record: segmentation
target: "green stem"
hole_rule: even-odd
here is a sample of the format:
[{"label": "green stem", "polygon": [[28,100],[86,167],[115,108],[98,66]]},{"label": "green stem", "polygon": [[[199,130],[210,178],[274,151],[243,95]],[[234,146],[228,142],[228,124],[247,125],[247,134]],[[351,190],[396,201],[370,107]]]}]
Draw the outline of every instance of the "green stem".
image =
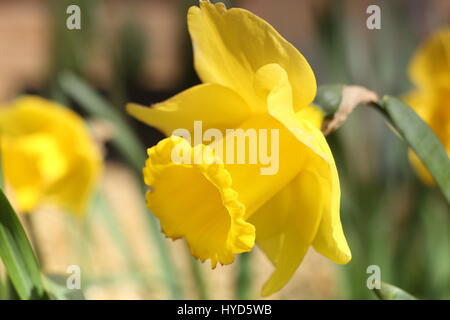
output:
[{"label": "green stem", "polygon": [[120,227],[120,222],[115,214],[114,210],[112,209],[104,195],[100,193],[97,197],[99,207],[97,211],[101,214],[101,217],[105,224],[110,234],[112,239],[115,241],[116,245],[124,256],[129,269],[133,272],[136,280],[143,286],[145,290],[150,290],[149,281],[148,277],[141,273],[138,261],[132,253],[131,246],[124,235],[123,231]]},{"label": "green stem", "polygon": [[249,252],[238,255],[238,271],[236,287],[236,293],[237,299],[246,300],[250,299],[251,293],[251,258],[252,256],[250,252]]},{"label": "green stem", "polygon": [[[159,259],[165,282],[168,286],[171,293],[171,298],[177,300],[182,299],[182,292],[179,280],[178,279],[178,274],[172,262],[172,258],[169,254],[169,251],[166,242],[161,233],[159,225],[155,217],[151,214],[147,214],[146,217],[147,227],[154,243],[155,243],[158,249]],[[142,194],[145,195],[145,187],[141,182]],[[144,204],[146,201],[141,201],[140,203]],[[146,206],[143,210],[147,211]]]},{"label": "green stem", "polygon": [[[208,300],[208,296],[207,289],[205,283],[204,277],[199,264],[199,261],[193,257],[189,257],[191,270],[191,273],[193,277],[196,287],[197,291],[198,299],[203,300]],[[189,250],[186,245],[187,252]]]}]

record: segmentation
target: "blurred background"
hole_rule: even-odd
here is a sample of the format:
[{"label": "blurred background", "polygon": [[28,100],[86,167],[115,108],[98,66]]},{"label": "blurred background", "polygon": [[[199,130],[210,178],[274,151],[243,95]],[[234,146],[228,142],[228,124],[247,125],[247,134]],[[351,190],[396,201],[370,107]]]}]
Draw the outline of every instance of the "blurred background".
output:
[{"label": "blurred background", "polygon": [[[148,105],[163,100],[199,82],[192,65],[192,52],[186,26],[187,8],[198,2],[189,0],[81,0],[0,0],[0,106],[22,93],[37,94],[69,106],[85,117],[104,151],[106,164],[99,190],[85,219],[79,220],[50,208],[43,208],[31,216],[27,224],[45,274],[64,276],[69,265],[80,265],[82,272],[82,287],[86,299],[200,299],[260,298],[259,290],[273,268],[258,249],[241,257],[232,265],[210,270],[209,263],[201,264],[190,257],[183,242],[167,240],[160,234],[158,224],[145,208],[140,171],[144,156],[127,153],[119,137],[137,138],[144,152],[164,135],[124,115],[124,106],[128,101]],[[406,146],[389,130],[380,114],[367,108],[358,108],[339,131],[328,137],[340,174],[342,194],[341,218],[354,259],[346,266],[337,266],[311,250],[292,281],[272,299],[375,299],[375,295],[366,286],[368,265],[378,265],[381,269],[381,278],[421,298],[434,299],[450,299],[450,209],[439,191],[427,188],[418,180],[408,162]],[[450,25],[450,0],[399,0],[395,1],[335,0],[235,0],[224,2],[229,6],[246,8],[269,22],[308,59],[316,75],[318,84],[342,83],[363,85],[379,93],[400,96],[412,88],[407,76],[407,66],[418,45],[433,31]],[[81,30],[66,30],[67,8],[71,3],[81,6]],[[381,9],[381,30],[367,30],[367,6],[377,4]]]}]

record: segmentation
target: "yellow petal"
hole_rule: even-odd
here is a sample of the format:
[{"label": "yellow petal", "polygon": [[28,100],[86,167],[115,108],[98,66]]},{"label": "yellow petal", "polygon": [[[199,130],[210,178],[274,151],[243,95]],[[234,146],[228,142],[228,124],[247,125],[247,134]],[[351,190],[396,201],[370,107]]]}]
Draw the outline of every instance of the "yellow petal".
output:
[{"label": "yellow petal", "polygon": [[324,184],[328,185],[327,193],[322,200],[326,202],[319,231],[315,243],[316,250],[337,263],[346,263],[352,258],[344,235],[340,220],[340,189],[337,171],[331,151],[320,129],[323,116],[314,106],[306,107],[295,114],[291,104],[291,91],[286,72],[278,65],[269,63],[258,70],[255,83],[261,98],[261,92],[265,92],[267,101],[268,112],[282,123],[298,140],[314,152],[316,156],[309,156],[314,163],[312,170],[321,176]]},{"label": "yellow petal", "polygon": [[340,200],[340,187],[334,160],[325,138],[319,129],[322,118],[321,113],[318,114],[314,106],[296,114],[296,119],[282,122],[286,126],[290,126],[289,131],[294,132],[299,131],[304,133],[294,135],[298,140],[303,143],[307,134],[310,138],[304,153],[308,160],[303,163],[301,172],[291,183],[286,186],[259,210],[249,221],[255,225],[257,232],[256,240],[273,263],[276,269],[263,288],[263,295],[269,295],[281,289],[287,282],[300,264],[310,245],[314,245],[315,249],[325,256],[338,263],[346,263],[350,260],[351,256],[340,222],[339,204]]},{"label": "yellow petal", "polygon": [[434,88],[443,87],[449,89],[450,85],[449,76],[450,78],[450,28],[447,28],[432,35],[419,49],[413,58],[409,70],[410,76],[417,86],[424,88]]},{"label": "yellow petal", "polygon": [[[42,199],[48,187],[58,179],[60,175],[65,173],[67,168],[67,164],[54,140],[47,135],[37,133],[22,137],[14,137],[3,136],[1,149],[2,155],[3,168],[6,180],[16,192],[16,200],[19,212],[27,212],[33,210]],[[45,155],[41,150],[46,150]]]},{"label": "yellow petal", "polygon": [[312,104],[307,107],[303,109],[296,113],[296,118],[300,120],[301,121],[305,121],[309,123],[314,127],[320,130],[322,128],[322,124],[324,119],[324,114],[322,110],[316,106]]},{"label": "yellow petal", "polygon": [[95,146],[91,145],[87,145],[80,149],[75,157],[77,160],[73,163],[69,171],[48,189],[48,196],[49,200],[65,210],[71,212],[81,218],[86,212],[92,198],[93,192],[97,186],[100,173],[102,169],[102,161],[99,153]]},{"label": "yellow petal", "polygon": [[351,253],[346,240],[342,227],[340,219],[340,189],[338,173],[333,156],[327,142],[320,129],[323,116],[314,106],[310,106],[305,109],[298,112],[294,116],[281,113],[276,117],[291,130],[299,140],[316,153],[316,157],[311,156],[313,164],[311,164],[311,171],[316,173],[322,181],[322,184],[327,186],[326,191],[323,197],[324,205],[322,216],[318,231],[313,243],[314,247],[318,252],[337,263],[347,263],[351,258]]},{"label": "yellow petal", "polygon": [[330,186],[324,196],[325,202],[321,220],[318,231],[313,243],[315,250],[336,263],[343,264],[348,263],[351,259],[351,253],[344,234],[340,218],[340,189],[338,173],[331,151],[323,136],[323,138],[321,138],[323,147],[329,160],[328,165],[327,172],[322,175],[323,179],[323,183],[328,183]]},{"label": "yellow petal", "polygon": [[277,74],[272,70],[272,79],[278,79],[278,84],[267,94],[268,108],[269,112],[277,119],[302,143],[315,153],[316,157],[310,156],[314,164],[312,167],[313,172],[317,172],[323,181],[322,183],[328,185],[327,193],[323,198],[325,202],[322,218],[314,245],[315,249],[322,254],[332,260],[338,263],[347,263],[351,258],[351,254],[343,232],[340,220],[340,191],[339,180],[336,166],[330,149],[325,138],[320,130],[323,115],[318,109],[313,106],[309,106],[295,113],[292,108],[286,107],[289,103],[287,86],[289,86],[283,73],[283,69],[279,69]]},{"label": "yellow petal", "polygon": [[151,108],[132,104],[127,104],[127,112],[131,115],[139,120],[160,130],[169,137],[175,129],[183,128],[192,131],[194,120],[201,120],[203,123],[203,129],[216,128],[221,130],[236,127],[249,117],[250,110],[243,100],[233,91],[223,86],[215,84],[198,85],[186,90],[163,102],[155,104]]},{"label": "yellow petal", "polygon": [[323,136],[318,127],[319,115],[308,106],[295,113],[292,102],[292,89],[289,81],[287,72],[277,64],[269,64],[258,69],[255,78],[254,86],[260,100],[265,102],[267,106],[267,112],[282,123],[297,139],[326,160],[327,150],[322,145],[324,141]]},{"label": "yellow petal", "polygon": [[278,64],[286,71],[293,90],[293,105],[296,111],[307,106],[314,99],[316,88],[315,77],[305,58],[271,26],[265,21],[246,10],[237,8],[227,10],[223,3],[212,4],[208,1],[200,1],[200,7],[190,7],[188,15],[188,25],[194,48],[194,61],[196,70],[203,82],[220,84],[231,88],[241,96],[254,111],[264,110],[265,106],[259,105],[253,86],[254,76],[258,69],[267,64]]},{"label": "yellow petal", "polygon": [[256,237],[257,243],[266,254],[276,268],[264,285],[262,291],[263,296],[271,295],[282,288],[290,279],[302,261],[316,234],[323,208],[322,192],[323,187],[319,182],[317,176],[309,171],[304,170],[288,185],[253,215],[249,221],[256,227]]},{"label": "yellow petal", "polygon": [[287,72],[278,64],[271,63],[263,66],[256,71],[254,79],[254,89],[260,101],[257,105],[267,106],[264,111],[267,112],[276,117],[281,114],[289,117],[294,114],[293,101],[292,97],[293,95],[291,84],[290,84]]}]

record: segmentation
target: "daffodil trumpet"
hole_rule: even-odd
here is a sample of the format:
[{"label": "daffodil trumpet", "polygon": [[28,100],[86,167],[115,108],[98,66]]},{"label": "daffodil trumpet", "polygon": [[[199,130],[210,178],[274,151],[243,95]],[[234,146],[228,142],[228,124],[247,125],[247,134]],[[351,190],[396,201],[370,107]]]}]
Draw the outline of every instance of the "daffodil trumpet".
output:
[{"label": "daffodil trumpet", "polygon": [[[324,114],[311,103],[316,93],[315,77],[305,58],[267,23],[246,10],[233,8],[228,10],[222,3],[213,4],[208,1],[200,1],[199,7],[190,7],[188,14],[188,25],[193,44],[195,67],[203,83],[186,90],[173,97],[150,108],[133,104],[127,106],[128,112],[136,118],[163,131],[168,137],[149,149],[148,156],[143,173],[145,182],[150,188],[146,195],[148,208],[159,218],[163,232],[172,239],[185,238],[194,257],[204,261],[209,259],[213,268],[219,263],[224,264],[232,263],[236,254],[252,250],[256,241],[276,268],[263,287],[262,294],[266,296],[278,291],[289,281],[310,247],[337,263],[346,263],[352,258],[342,228],[339,215],[340,191],[338,175],[331,151],[320,129]],[[270,153],[272,165],[267,165],[268,153],[256,158],[249,142],[241,149],[235,142],[236,134],[227,133],[227,128],[245,132],[268,133],[277,132],[269,139],[259,139]],[[218,138],[205,141],[190,141],[196,121],[201,121],[203,129],[221,133]],[[220,148],[226,145],[245,161],[227,161],[228,149],[223,153]]]}]

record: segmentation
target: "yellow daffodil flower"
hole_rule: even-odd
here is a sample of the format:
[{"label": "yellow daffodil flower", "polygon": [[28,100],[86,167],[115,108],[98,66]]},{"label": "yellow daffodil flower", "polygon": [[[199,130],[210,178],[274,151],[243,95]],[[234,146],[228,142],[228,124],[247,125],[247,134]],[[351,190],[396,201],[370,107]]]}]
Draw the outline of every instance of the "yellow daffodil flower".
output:
[{"label": "yellow daffodil flower", "polygon": [[55,103],[36,96],[23,96],[5,106],[0,107],[0,149],[5,180],[11,188],[19,211],[24,212],[31,212],[39,205],[45,202],[54,204],[77,215],[82,215],[85,211],[89,200],[97,181],[101,167],[101,156],[97,147],[91,138],[83,121],[76,113]]},{"label": "yellow daffodil flower", "polygon": [[[127,105],[128,112],[138,119],[159,129],[169,136],[148,150],[148,159],[143,171],[145,182],[151,188],[147,195],[147,205],[159,219],[164,233],[172,239],[185,238],[193,255],[203,261],[210,259],[213,269],[217,263],[228,264],[233,262],[235,254],[250,251],[256,242],[275,266],[275,270],[263,287],[262,294],[267,296],[281,289],[290,279],[310,247],[337,263],[347,263],[352,257],[342,230],[339,213],[340,199],[339,179],[333,157],[320,128],[322,120],[322,113],[310,104],[316,93],[315,77],[305,58],[265,21],[245,10],[235,8],[227,10],[223,3],[212,4],[208,1],[200,1],[199,7],[190,7],[188,14],[188,25],[193,44],[195,67],[203,83],[187,90],[150,108],[132,104]],[[268,175],[262,173],[263,163],[229,163],[216,153],[217,144],[227,145],[235,137],[227,131],[231,129],[270,129],[279,132],[279,164],[276,173]],[[214,128],[222,132],[224,138],[210,143],[190,143],[185,139],[171,134],[175,129],[186,128],[195,134],[195,120],[202,120],[203,129]],[[174,161],[173,152],[191,156],[191,162]],[[203,160],[195,162],[196,157]]]},{"label": "yellow daffodil flower", "polygon": [[[413,58],[409,70],[410,76],[417,88],[417,89],[406,96],[405,100],[431,128],[444,146],[450,156],[450,28],[435,32],[419,49]],[[433,184],[433,178],[414,152],[410,150],[409,153],[410,160],[418,175],[426,184]]]}]

